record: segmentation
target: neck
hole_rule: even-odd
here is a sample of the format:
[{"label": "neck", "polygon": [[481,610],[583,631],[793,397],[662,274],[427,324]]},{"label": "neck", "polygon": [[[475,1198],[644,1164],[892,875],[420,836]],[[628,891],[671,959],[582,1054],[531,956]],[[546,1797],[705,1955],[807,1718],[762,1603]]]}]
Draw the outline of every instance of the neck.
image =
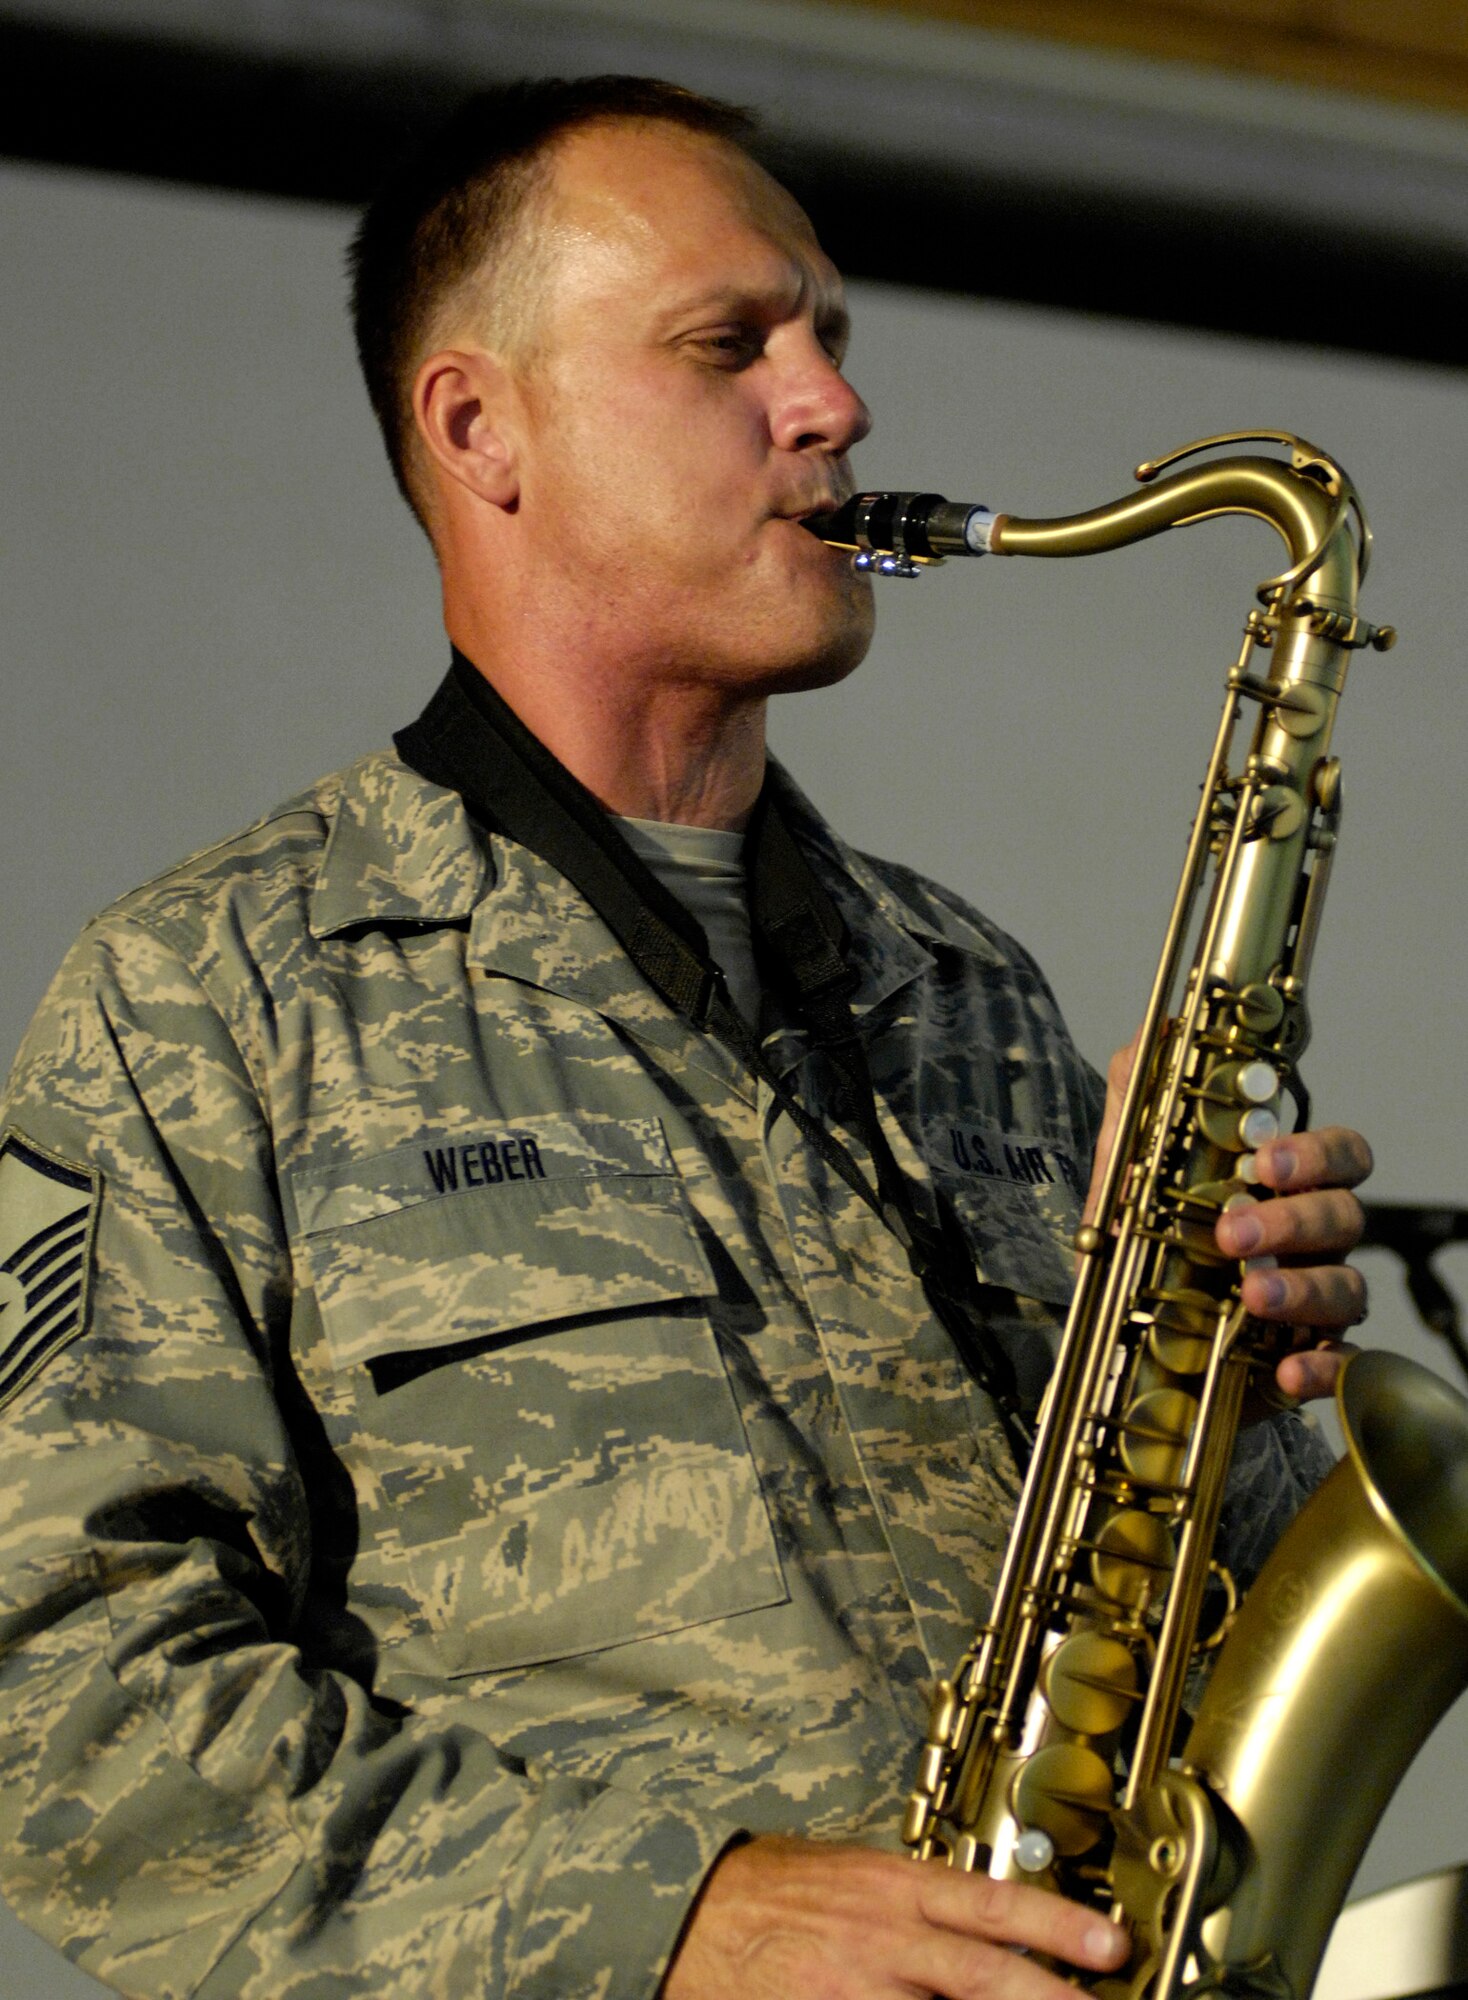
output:
[{"label": "neck", "polygon": [[630,673],[571,647],[552,662],[539,655],[531,663],[460,620],[449,620],[450,639],[541,742],[610,812],[625,817],[735,830],[744,827],[763,783],[766,753],[764,696],[704,685],[666,669]]}]

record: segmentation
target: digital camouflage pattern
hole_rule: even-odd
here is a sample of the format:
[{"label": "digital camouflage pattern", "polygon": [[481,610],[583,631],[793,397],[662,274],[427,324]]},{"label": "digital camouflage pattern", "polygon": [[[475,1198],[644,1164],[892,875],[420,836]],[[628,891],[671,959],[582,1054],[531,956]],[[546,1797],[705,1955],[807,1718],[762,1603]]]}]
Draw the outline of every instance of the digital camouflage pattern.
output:
[{"label": "digital camouflage pattern", "polygon": [[[893,1841],[934,1673],[949,1669],[980,1617],[1018,1487],[993,1411],[965,1375],[896,1244],[718,1044],[694,1034],[645,986],[581,896],[533,853],[474,833],[457,799],[379,754],[121,902],[82,935],[30,1031],[4,1109],[0,1244],[35,1233],[24,1157],[58,1162],[95,1231],[88,1314],[39,1328],[0,1418],[0,1880],[16,1912],[104,1982],[148,2000],[342,2000],[393,1995],[649,2000],[704,1872],[742,1829]],[[790,790],[788,817],[844,911],[859,959],[858,1014],[892,1144],[926,1204],[946,1185],[970,1233],[994,1316],[1033,1394],[1048,1367],[1100,1100],[1029,960],[974,912],[909,873],[853,855]],[[1296,1498],[1299,1426],[1257,1432],[1235,1512],[1263,1540]],[[834,1082],[794,1028],[773,1023],[766,1047],[860,1158],[833,1108]]]}]

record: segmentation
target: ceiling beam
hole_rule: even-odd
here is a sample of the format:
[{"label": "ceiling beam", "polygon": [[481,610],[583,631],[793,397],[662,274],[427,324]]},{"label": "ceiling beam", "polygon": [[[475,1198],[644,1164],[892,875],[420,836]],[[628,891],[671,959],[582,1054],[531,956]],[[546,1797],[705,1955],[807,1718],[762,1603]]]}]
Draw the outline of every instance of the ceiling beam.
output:
[{"label": "ceiling beam", "polygon": [[845,9],[856,3],[876,11],[960,22],[976,27],[1230,70],[1242,76],[1280,80],[1462,112],[1468,109],[1468,18],[1460,0],[1107,0],[1104,6],[1093,0],[806,0]]},{"label": "ceiling beam", "polygon": [[846,7],[721,0],[177,0],[0,0],[0,55],[9,83],[0,150],[19,157],[337,203],[363,200],[394,150],[476,85],[519,75],[651,70],[753,106],[765,119],[771,160],[807,204],[830,250],[853,275],[1459,365],[1468,282],[1468,128],[1462,119],[1353,98]]}]

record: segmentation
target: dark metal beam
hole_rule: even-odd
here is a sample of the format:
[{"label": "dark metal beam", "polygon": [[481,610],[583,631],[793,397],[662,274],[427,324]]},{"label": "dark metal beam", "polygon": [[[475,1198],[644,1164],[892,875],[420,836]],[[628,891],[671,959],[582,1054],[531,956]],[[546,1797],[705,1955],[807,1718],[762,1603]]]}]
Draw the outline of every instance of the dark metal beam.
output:
[{"label": "dark metal beam", "polygon": [[338,0],[333,7],[267,0],[221,8],[193,0],[0,0],[0,62],[8,81],[0,149],[11,156],[340,204],[360,202],[394,152],[477,84],[517,74],[651,68],[754,105],[767,117],[770,160],[809,208],[828,247],[848,272],[868,278],[1461,366],[1468,290],[1468,144],[1455,121],[1338,105],[1297,92],[1260,94],[1061,51],[1038,68],[1022,43],[944,36],[930,29],[845,44],[833,11],[750,7],[748,33],[714,32],[706,8],[636,0],[623,7],[578,0]]}]

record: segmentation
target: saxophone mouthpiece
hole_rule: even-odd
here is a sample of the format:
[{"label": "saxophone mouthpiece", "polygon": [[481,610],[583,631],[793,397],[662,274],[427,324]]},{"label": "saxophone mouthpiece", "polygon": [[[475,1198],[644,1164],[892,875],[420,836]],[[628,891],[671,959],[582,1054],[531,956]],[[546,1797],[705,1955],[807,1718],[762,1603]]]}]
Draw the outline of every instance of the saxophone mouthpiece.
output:
[{"label": "saxophone mouthpiece", "polygon": [[981,504],[952,502],[935,493],[869,492],[857,494],[833,512],[806,517],[802,525],[831,545],[853,551],[853,565],[859,572],[907,578],[950,555],[973,556],[999,552],[998,532],[1004,518]]}]

